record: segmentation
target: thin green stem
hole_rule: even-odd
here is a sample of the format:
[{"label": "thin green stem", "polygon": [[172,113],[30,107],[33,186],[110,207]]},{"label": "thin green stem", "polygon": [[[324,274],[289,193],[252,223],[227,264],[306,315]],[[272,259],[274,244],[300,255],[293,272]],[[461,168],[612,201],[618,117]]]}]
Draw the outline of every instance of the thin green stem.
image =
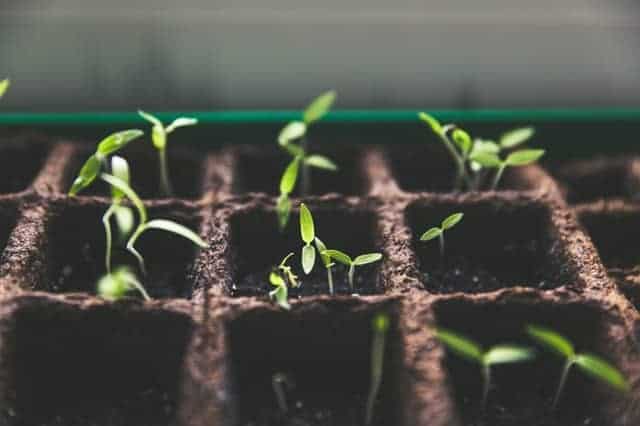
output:
[{"label": "thin green stem", "polygon": [[380,331],[376,331],[373,336],[371,358],[371,381],[366,404],[365,421],[365,425],[368,426],[372,423],[374,411],[374,407],[380,387],[382,381],[384,361],[385,343],[385,332]]},{"label": "thin green stem", "polygon": [[147,301],[151,300],[150,296],[149,296],[144,287],[138,280],[131,278],[129,281],[131,285],[140,292],[144,299]]},{"label": "thin green stem", "polygon": [[355,265],[351,264],[349,268],[348,275],[348,279],[350,287],[352,292],[354,291],[354,281],[355,269]]},{"label": "thin green stem", "polygon": [[161,194],[167,197],[173,197],[173,191],[169,176],[168,161],[167,162],[166,148],[158,149],[159,157],[159,164],[160,182],[160,186]]},{"label": "thin green stem", "polygon": [[442,230],[439,235],[439,246],[440,250],[441,260],[444,261],[445,248],[444,231],[445,230]]},{"label": "thin green stem", "polygon": [[565,363],[562,371],[558,386],[555,393],[552,405],[552,410],[555,410],[559,401],[562,392],[566,382],[570,369],[574,362],[573,358],[569,358]]},{"label": "thin green stem", "polygon": [[328,281],[330,295],[333,295],[334,293],[334,287],[332,274],[330,265],[325,269],[327,269]]},{"label": "thin green stem", "polygon": [[506,165],[502,164],[498,169],[495,175],[492,183],[491,190],[496,190],[499,182],[506,167]]},{"label": "thin green stem", "polygon": [[114,204],[112,204],[102,217],[102,221],[105,231],[105,268],[107,273],[111,273],[111,261],[112,239],[112,233],[110,221],[111,217],[114,213],[117,206]]},{"label": "thin green stem", "polygon": [[126,245],[126,249],[137,259],[141,273],[146,276],[146,271],[145,262],[143,256],[135,249],[134,245],[138,238],[143,233],[145,229],[144,224],[140,224],[130,238]]},{"label": "thin green stem", "polygon": [[454,190],[462,190],[462,186],[465,180],[465,165],[464,160],[460,154],[458,153],[453,144],[449,139],[446,134],[444,129],[443,132],[438,134],[438,135],[455,162],[456,170],[456,176],[454,182]]},{"label": "thin green stem", "polygon": [[482,366],[482,373],[483,387],[482,391],[481,410],[484,412],[486,408],[490,386],[490,367],[487,363]]}]

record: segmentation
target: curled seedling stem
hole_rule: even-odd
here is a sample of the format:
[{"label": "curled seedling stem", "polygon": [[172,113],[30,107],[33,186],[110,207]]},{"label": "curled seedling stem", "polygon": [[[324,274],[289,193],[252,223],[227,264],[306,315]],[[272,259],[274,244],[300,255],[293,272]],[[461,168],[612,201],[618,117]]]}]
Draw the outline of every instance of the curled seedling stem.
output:
[{"label": "curled seedling stem", "polygon": [[98,294],[105,299],[112,301],[116,301],[121,299],[126,296],[127,293],[134,290],[139,292],[144,299],[145,300],[151,300],[143,285],[138,280],[133,272],[127,267],[119,267],[112,272],[108,273],[101,278],[98,283]]},{"label": "curled seedling stem", "polygon": [[455,354],[466,360],[477,364],[480,366],[483,379],[482,391],[481,408],[484,412],[487,403],[491,382],[491,367],[498,364],[515,363],[524,362],[533,359],[535,354],[532,349],[519,346],[502,344],[494,346],[485,351],[479,344],[468,338],[449,330],[440,327],[436,332],[437,338]]},{"label": "curled seedling stem", "polygon": [[388,315],[384,313],[377,313],[372,320],[372,335],[370,385],[367,398],[365,416],[365,426],[369,426],[372,422],[374,414],[374,407],[376,402],[383,376],[384,366],[385,343],[390,321]]},{"label": "curled seedling stem", "polygon": [[565,359],[564,364],[552,404],[552,410],[556,408],[566,383],[569,372],[572,366],[575,365],[585,373],[599,380],[620,391],[625,392],[630,388],[623,375],[612,365],[598,356],[587,353],[576,353],[574,346],[566,337],[550,329],[530,324],[527,328],[527,332],[531,338],[541,345]]},{"label": "curled seedling stem", "polygon": [[289,310],[290,306],[288,302],[288,286],[295,288],[300,286],[298,278],[294,273],[291,267],[287,265],[287,261],[295,254],[291,253],[284,258],[278,266],[271,271],[269,278],[270,284],[276,287],[269,294],[272,299],[280,306],[284,309]]},{"label": "curled seedling stem", "polygon": [[181,117],[175,119],[172,123],[165,127],[159,119],[153,115],[139,109],[139,115],[152,124],[152,142],[154,146],[158,151],[159,161],[160,191],[164,196],[169,197],[173,195],[173,190],[169,174],[169,170],[166,150],[168,135],[178,128],[195,125],[199,122],[195,118]]},{"label": "curled seedling stem", "polygon": [[433,227],[424,232],[420,238],[420,241],[429,241],[437,238],[439,239],[440,253],[442,259],[444,259],[445,249],[445,241],[444,237],[445,231],[452,228],[458,224],[463,218],[464,214],[459,212],[450,215],[444,219],[439,227]]},{"label": "curled seedling stem", "polygon": [[353,259],[345,253],[338,250],[331,249],[320,252],[325,255],[348,267],[348,282],[353,293],[354,289],[354,278],[356,266],[362,266],[380,261],[382,258],[382,254],[378,253],[369,253],[360,255]]}]

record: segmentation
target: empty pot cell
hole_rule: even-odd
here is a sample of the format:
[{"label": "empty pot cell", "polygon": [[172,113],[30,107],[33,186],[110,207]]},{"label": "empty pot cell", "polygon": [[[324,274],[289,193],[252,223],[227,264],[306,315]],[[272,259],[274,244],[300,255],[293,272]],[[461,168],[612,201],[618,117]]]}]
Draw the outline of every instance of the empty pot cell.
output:
[{"label": "empty pot cell", "polygon": [[[270,271],[289,253],[295,253],[287,264],[292,266],[301,283],[300,287],[288,290],[290,298],[329,293],[328,276],[319,255],[316,256],[316,263],[310,275],[304,275],[301,265],[301,251],[303,244],[300,234],[298,210],[293,212],[287,229],[281,233],[278,228],[275,211],[270,208],[262,208],[254,207],[234,214],[231,218],[230,225],[232,277],[233,281],[232,294],[236,296],[266,296],[273,288],[268,279]],[[369,252],[379,252],[378,232],[374,214],[369,210],[329,205],[309,206],[314,218],[316,236],[322,240],[328,248],[339,249],[352,257]],[[348,268],[338,262],[331,270],[336,294],[369,294],[381,292],[380,262],[356,267],[354,278],[354,290],[350,288],[348,281]]]},{"label": "empty pot cell", "polygon": [[[48,280],[43,285],[43,290],[59,293],[80,292],[94,293],[98,279],[105,273],[105,234],[102,222],[102,216],[109,206],[105,203],[91,203],[79,198],[73,205],[55,205],[47,234],[48,254]],[[147,230],[137,241],[135,246],[145,259],[147,273],[146,277],[140,274],[136,259],[124,249],[126,242],[117,236],[117,228],[112,224],[114,239],[114,247],[112,251],[112,267],[128,265],[137,273],[139,278],[152,298],[190,297],[192,288],[187,279],[188,271],[195,257],[197,248],[192,242],[174,234],[158,230]],[[168,208],[148,208],[149,219],[160,218],[173,220],[197,232],[199,225],[199,220],[192,212]]]},{"label": "empty pot cell", "polygon": [[[567,260],[561,242],[556,238],[548,207],[533,201],[489,200],[485,199],[477,202],[457,203],[445,201],[425,202],[419,201],[410,206],[405,214],[413,236],[413,247],[418,257],[419,267],[425,288],[432,293],[452,293],[457,292],[478,293],[492,291],[507,287],[522,286],[543,289],[551,289],[570,282]],[[420,241],[421,237],[429,228],[440,225],[444,218],[456,212],[465,214],[461,222],[444,232],[444,256],[442,256],[438,238],[428,241]]]},{"label": "empty pot cell", "polygon": [[551,168],[552,173],[559,179],[569,202],[574,203],[582,203],[605,198],[635,198],[635,193],[640,190],[634,183],[632,172],[633,159],[629,157],[622,158],[600,157],[588,160],[580,160],[557,164]]},{"label": "empty pot cell", "polygon": [[[232,191],[237,194],[254,192],[278,195],[280,182],[283,172],[292,159],[287,153],[275,146],[257,147],[246,146],[234,151],[234,163]],[[341,146],[331,147],[312,147],[312,153],[324,155],[332,160],[339,167],[336,172],[315,168],[310,168],[310,190],[309,195],[319,195],[329,193],[339,193],[345,195],[360,195],[366,190],[363,170],[359,160],[363,154],[358,148]],[[302,182],[302,169],[300,169],[296,189],[293,195],[299,195]]]},{"label": "empty pot cell", "polygon": [[186,315],[170,312],[150,311],[104,306],[93,306],[87,309],[67,304],[32,298],[27,305],[16,310],[3,337],[2,377],[6,380],[3,384],[3,424],[26,426],[126,426],[130,425],[157,426],[173,424],[178,396],[182,362],[191,332],[192,322]]},{"label": "empty pot cell", "polygon": [[[371,380],[372,315],[380,308],[350,305],[333,304],[324,306],[316,305],[303,311],[288,311],[260,310],[250,311],[231,321],[226,327],[231,366],[230,373],[235,412],[235,424],[243,426],[294,425],[322,426],[336,425],[347,426],[364,424],[366,402]],[[391,325],[386,335],[382,379],[373,412],[373,425],[403,425],[401,405],[404,386],[401,379],[402,346],[395,315],[391,314]],[[287,413],[283,412],[274,390],[274,376],[285,379],[283,387]]]},{"label": "empty pot cell", "polygon": [[594,206],[594,208],[587,208],[579,210],[579,217],[581,222],[594,242],[600,256],[610,275],[629,299],[638,307],[640,307],[640,260],[640,212],[632,207],[626,208],[622,206],[610,209]]},{"label": "empty pot cell", "polygon": [[[394,144],[386,150],[388,160],[394,177],[399,187],[405,192],[449,192],[453,190],[455,178],[455,163],[443,146],[437,142],[426,142],[418,144]],[[525,175],[526,168],[520,167],[506,169],[499,183],[498,190],[530,190],[535,189],[529,182]],[[480,189],[484,190],[489,187],[494,174],[492,170],[483,180]]]},{"label": "empty pot cell", "polygon": [[14,144],[10,141],[1,141],[0,156],[0,166],[3,172],[3,178],[0,183],[0,194],[13,193],[19,192],[28,188],[35,179],[43,165],[46,157],[49,151],[49,145],[27,139]]},{"label": "empty pot cell", "polygon": [[[159,158],[157,150],[152,146],[151,142],[145,141],[135,141],[116,154],[126,159],[129,164],[131,177],[131,186],[141,198],[147,199],[162,198],[167,198],[160,190],[160,179]],[[198,199],[202,192],[202,179],[204,167],[204,157],[196,152],[172,147],[170,142],[167,149],[167,156],[170,180],[176,198],[191,199]],[[70,188],[72,183],[86,160],[92,153],[92,147],[80,149],[71,165],[66,172],[66,188]],[[82,191],[80,195],[110,196],[110,188],[108,184],[98,179],[88,188]]]},{"label": "empty pot cell", "polygon": [[483,414],[481,407],[483,381],[479,364],[468,361],[447,350],[445,365],[458,410],[465,425],[518,426],[524,425],[561,426],[596,424],[606,424],[617,415],[608,411],[610,401],[622,398],[620,394],[592,378],[574,366],[571,370],[555,411],[551,408],[565,360],[555,353],[536,344],[526,333],[526,325],[533,324],[549,328],[567,337],[573,344],[578,352],[590,352],[601,356],[615,364],[615,359],[611,359],[614,340],[608,334],[613,330],[596,309],[576,304],[556,304],[540,300],[474,303],[458,299],[437,303],[435,309],[438,326],[451,330],[477,342],[486,350],[497,344],[513,344],[536,349],[536,357],[530,362],[494,365],[491,369],[487,405]]}]

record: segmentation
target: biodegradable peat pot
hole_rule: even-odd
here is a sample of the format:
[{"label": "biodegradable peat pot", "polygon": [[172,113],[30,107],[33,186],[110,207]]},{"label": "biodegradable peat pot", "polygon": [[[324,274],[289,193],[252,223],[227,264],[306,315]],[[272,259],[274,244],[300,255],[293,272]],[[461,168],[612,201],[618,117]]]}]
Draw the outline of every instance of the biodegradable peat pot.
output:
[{"label": "biodegradable peat pot", "polygon": [[[636,164],[631,160],[595,160],[595,165],[553,165],[554,178],[538,165],[508,170],[499,191],[451,194],[451,166],[439,145],[340,145],[325,150],[341,168],[337,175],[319,171],[312,176],[311,195],[302,199],[293,193],[294,210],[288,229],[278,231],[275,210],[278,181],[287,159],[276,146],[235,146],[218,150],[183,146],[168,151],[177,198],[157,199],[155,157],[149,144],[134,143],[122,153],[132,162],[132,183],[144,199],[151,216],[173,219],[196,230],[210,246],[204,250],[166,234],[150,233],[139,240],[150,270],[143,283],[155,300],[146,303],[134,297],[114,304],[95,297],[95,281],[103,274],[104,238],[100,220],[109,203],[107,188],[99,185],[73,199],[65,194],[88,152],[87,146],[28,135],[5,147],[1,157],[11,175],[0,187],[0,424],[14,426],[213,426],[363,426],[365,400],[370,385],[371,319],[382,311],[389,316],[381,387],[375,407],[373,425],[520,425],[639,425],[640,359],[638,353],[640,315],[625,295],[638,307],[640,275],[635,267],[639,210],[633,200]],[[620,395],[574,371],[556,413],[548,409],[559,372],[558,358],[541,350],[535,364],[497,368],[486,411],[478,411],[479,372],[450,354],[435,338],[434,327],[444,326],[469,334],[485,346],[504,341],[529,344],[522,328],[531,321],[552,327],[570,336],[580,350],[597,352],[617,365],[633,386],[630,395]],[[302,275],[297,211],[301,200],[313,211],[317,234],[327,245],[354,254],[377,251],[384,255],[383,261],[356,270],[355,290],[349,289],[343,268],[334,270],[336,296],[328,296],[325,270],[318,266],[310,276]],[[304,284],[290,294],[291,311],[285,311],[269,301],[267,272],[289,252],[297,253],[291,263]],[[440,257],[437,242],[419,242],[419,235],[454,211],[465,212],[464,220],[447,234],[445,257]],[[278,408],[271,384],[274,373],[285,373],[295,384],[286,395],[290,409],[285,416]],[[115,251],[115,262],[135,265],[125,252]]]}]

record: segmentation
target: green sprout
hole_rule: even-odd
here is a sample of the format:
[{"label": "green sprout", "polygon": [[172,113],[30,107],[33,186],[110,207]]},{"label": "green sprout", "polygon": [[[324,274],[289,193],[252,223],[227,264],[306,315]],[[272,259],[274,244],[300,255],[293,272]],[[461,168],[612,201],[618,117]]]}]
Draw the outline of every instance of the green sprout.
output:
[{"label": "green sprout", "polygon": [[132,141],[138,138],[144,134],[141,130],[133,129],[113,133],[100,141],[95,152],[86,161],[82,167],[78,175],[75,179],[69,191],[69,195],[74,196],[82,190],[88,187],[100,174],[102,169],[108,166],[107,161],[108,157],[123,148]]},{"label": "green sprout", "polygon": [[440,328],[436,332],[438,339],[449,348],[452,352],[468,361],[481,365],[483,382],[481,406],[483,410],[486,406],[491,380],[491,367],[500,364],[525,362],[531,360],[535,354],[532,349],[513,345],[498,344],[485,351],[479,344],[465,337],[446,329]]},{"label": "green sprout", "polygon": [[348,274],[348,279],[351,290],[354,291],[354,284],[355,266],[362,266],[382,260],[382,254],[378,253],[369,253],[360,255],[353,259],[342,251],[330,249],[332,250],[326,250],[321,253],[349,267]]},{"label": "green sprout", "polygon": [[382,380],[384,363],[385,341],[389,326],[390,321],[388,315],[379,312],[372,320],[372,336],[371,359],[371,374],[370,385],[366,403],[365,420],[365,426],[369,426],[373,419],[374,407]]},{"label": "green sprout", "polygon": [[143,286],[138,280],[133,272],[127,267],[118,267],[113,272],[109,272],[100,279],[97,286],[98,294],[105,299],[112,301],[116,301],[123,298],[131,291],[138,291],[145,300],[150,300],[150,298]]},{"label": "green sprout", "polygon": [[198,235],[186,227],[173,221],[165,219],[158,219],[148,220],[148,214],[142,201],[132,188],[123,180],[115,176],[104,173],[101,173],[100,178],[123,193],[131,202],[139,214],[139,222],[126,244],[126,248],[138,261],[141,272],[146,276],[146,271],[144,257],[135,249],[135,244],[140,236],[148,230],[154,229],[169,232],[182,237],[191,241],[199,247],[204,248],[208,246]]},{"label": "green sprout", "polygon": [[300,206],[300,229],[301,237],[304,243],[301,254],[301,262],[304,273],[308,275],[312,270],[315,264],[316,254],[316,249],[313,244],[315,239],[315,227],[313,218],[311,212],[303,202]]},{"label": "green sprout", "polygon": [[[103,216],[102,221],[105,231],[105,239],[106,243],[105,252],[105,269],[109,274],[111,271],[111,263],[112,239],[111,218],[114,217],[121,238],[125,238],[130,234],[133,229],[134,223],[134,218],[132,210],[128,207],[120,204],[124,197],[124,193],[116,188],[112,186],[112,203]],[[124,158],[114,155],[111,159],[111,170],[114,176],[120,179],[128,185],[130,178],[129,168],[128,164]]]},{"label": "green sprout", "polygon": [[301,168],[301,195],[306,197],[310,192],[310,167],[331,171],[336,171],[337,167],[335,163],[325,156],[309,153],[308,139],[306,135],[309,127],[327,114],[335,101],[336,95],[335,91],[328,91],[314,99],[303,112],[303,119],[290,122],[282,128],[278,136],[278,143],[285,151],[291,155],[292,159],[283,174],[280,185],[280,195],[278,205],[278,212],[281,228],[285,227],[288,220],[290,208],[289,196],[295,187],[298,177],[298,169]]},{"label": "green sprout", "polygon": [[503,173],[507,167],[516,167],[528,165],[533,163],[540,159],[545,154],[545,150],[539,149],[525,149],[511,152],[503,161],[497,153],[481,152],[472,156],[471,160],[481,165],[482,167],[490,169],[497,169],[491,184],[490,190],[496,190]]},{"label": "green sprout", "polygon": [[316,236],[315,241],[315,245],[317,250],[320,254],[321,260],[327,272],[327,276],[329,289],[329,292],[332,296],[334,293],[334,286],[332,273],[332,269],[335,264],[331,261],[331,257],[326,253],[327,251],[326,245],[318,238]]},{"label": "green sprout", "polygon": [[459,223],[462,219],[464,215],[458,212],[450,215],[444,219],[441,223],[440,227],[433,227],[424,232],[420,238],[420,241],[429,241],[437,238],[439,239],[440,251],[441,257],[444,258],[445,246],[445,242],[444,238],[445,230],[451,229]]},{"label": "green sprout", "polygon": [[5,80],[0,81],[0,98],[2,98],[8,89],[10,85],[10,80],[8,79],[3,79]]},{"label": "green sprout", "polygon": [[169,167],[168,167],[166,150],[168,135],[180,127],[192,126],[197,124],[198,120],[194,118],[182,117],[175,119],[172,123],[165,127],[159,119],[151,114],[138,110],[140,116],[152,124],[152,142],[154,146],[158,151],[159,161],[160,189],[163,196],[170,197],[173,195],[173,191],[169,175]]},{"label": "green sprout", "polygon": [[571,367],[575,365],[589,375],[599,380],[620,391],[627,391],[629,386],[622,374],[613,366],[601,358],[592,354],[586,353],[576,353],[574,346],[567,338],[550,329],[533,325],[527,326],[527,333],[538,343],[563,357],[565,361],[557,388],[553,399],[552,408],[555,409],[558,403],[567,379]]},{"label": "green sprout", "polygon": [[269,278],[270,283],[276,287],[268,295],[280,306],[284,309],[289,310],[290,306],[288,302],[288,286],[295,288],[300,286],[298,278],[293,272],[292,267],[286,264],[289,259],[295,254],[291,253],[286,256],[276,268],[270,273]]}]

